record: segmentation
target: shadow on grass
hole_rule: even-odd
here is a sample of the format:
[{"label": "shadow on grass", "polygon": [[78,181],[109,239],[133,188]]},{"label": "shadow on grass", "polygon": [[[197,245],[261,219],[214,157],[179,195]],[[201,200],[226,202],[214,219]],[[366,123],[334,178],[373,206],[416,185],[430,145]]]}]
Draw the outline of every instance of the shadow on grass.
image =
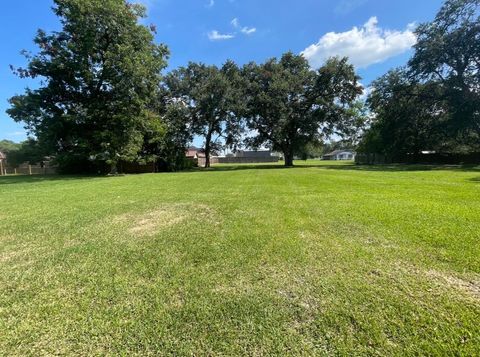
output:
[{"label": "shadow on grass", "polygon": [[[191,169],[177,172],[178,173],[191,173],[228,172],[246,170],[280,170],[311,169],[338,170],[350,171],[381,172],[403,172],[426,171],[450,171],[473,172],[480,172],[480,165],[432,165],[410,164],[369,165],[357,165],[353,163],[336,163],[332,164],[324,162],[309,162],[302,164],[297,163],[292,167],[286,167],[282,164],[243,164],[239,165],[231,164],[215,165],[208,169],[202,168]],[[122,177],[125,176],[121,174],[117,176],[85,175],[22,175],[0,176],[0,185],[13,184],[37,183],[51,181],[67,181],[106,178]],[[480,183],[480,177],[470,178],[469,181]],[[161,172],[165,175],[169,172]]]},{"label": "shadow on grass", "polygon": [[378,172],[395,172],[418,171],[432,171],[436,170],[453,171],[476,172],[480,172],[480,165],[433,165],[411,164],[368,165],[357,165],[353,163],[346,164],[340,163],[341,164],[314,163],[306,164],[297,164],[293,167],[286,167],[280,164],[276,165],[268,164],[255,164],[233,165],[215,165],[208,169],[200,168],[183,172],[215,172],[230,171],[262,169],[288,169],[292,170],[300,168],[307,168],[331,170],[369,171]]},{"label": "shadow on grass", "polygon": [[100,178],[105,178],[108,176],[78,175],[53,175],[18,175],[0,176],[0,185],[13,184],[17,184],[36,183],[52,181],[65,181],[82,180]]},{"label": "shadow on grass", "polygon": [[391,172],[414,171],[436,171],[440,170],[447,171],[455,171],[476,172],[480,172],[480,165],[437,165],[415,164],[399,164],[377,165],[358,165],[352,164],[350,165],[317,165],[318,168],[341,170],[369,171]]}]

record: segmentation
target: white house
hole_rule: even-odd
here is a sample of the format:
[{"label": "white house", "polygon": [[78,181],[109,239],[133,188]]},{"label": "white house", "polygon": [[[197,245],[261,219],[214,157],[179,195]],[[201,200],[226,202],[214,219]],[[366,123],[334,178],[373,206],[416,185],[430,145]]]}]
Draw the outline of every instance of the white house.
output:
[{"label": "white house", "polygon": [[355,152],[348,150],[336,150],[332,152],[325,155],[323,155],[322,159],[325,160],[354,160],[355,158]]}]

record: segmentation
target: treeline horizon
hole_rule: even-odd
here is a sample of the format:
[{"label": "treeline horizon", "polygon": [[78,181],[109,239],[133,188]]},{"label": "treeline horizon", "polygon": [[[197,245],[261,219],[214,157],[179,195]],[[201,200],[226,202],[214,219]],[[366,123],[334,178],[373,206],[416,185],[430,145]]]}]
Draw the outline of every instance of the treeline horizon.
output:
[{"label": "treeline horizon", "polygon": [[38,155],[53,157],[62,172],[116,172],[120,162],[154,163],[159,171],[181,170],[190,164],[185,157],[185,148],[197,137],[203,138],[206,157],[205,167],[210,167],[210,153],[226,148],[232,150],[265,147],[283,154],[286,166],[293,166],[294,156],[307,157],[333,136],[360,152],[384,154],[393,158],[419,154],[424,150],[462,152],[480,151],[479,87],[480,47],[479,0],[447,0],[432,22],[419,25],[416,30],[418,41],[414,48],[414,55],[405,67],[392,70],[372,83],[371,92],[365,102],[360,99],[364,90],[359,82],[360,78],[347,58],[332,57],[317,69],[312,69],[304,57],[290,52],[259,64],[252,62],[239,66],[230,59],[220,66],[192,62],[162,75],[170,53],[166,45],[154,43],[155,26],[142,26],[138,20],[145,17],[145,7],[122,0],[55,0],[54,12],[61,20],[63,30],[48,34],[40,29],[34,40],[40,49],[37,54],[27,56],[28,67],[13,69],[19,77],[42,77],[44,85],[11,98],[8,113],[15,121],[24,123],[30,138],[26,145]]}]

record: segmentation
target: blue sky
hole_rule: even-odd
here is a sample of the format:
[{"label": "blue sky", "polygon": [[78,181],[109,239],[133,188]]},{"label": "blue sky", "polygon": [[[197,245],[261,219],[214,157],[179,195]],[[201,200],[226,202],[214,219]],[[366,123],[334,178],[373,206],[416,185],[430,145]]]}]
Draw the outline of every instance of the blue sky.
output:
[{"label": "blue sky", "polygon": [[[411,54],[411,47],[415,40],[412,31],[414,25],[432,19],[442,4],[440,0],[221,0],[137,0],[147,5],[149,17],[143,22],[157,24],[157,41],[167,44],[171,51],[169,69],[194,61],[220,65],[227,59],[232,59],[241,65],[252,60],[260,62],[290,50],[296,53],[304,53],[314,68],[331,54],[349,55],[362,77],[362,84],[367,85],[390,68],[405,64]],[[18,78],[11,73],[8,65],[25,66],[25,59],[19,54],[22,49],[36,51],[32,40],[38,28],[50,31],[59,29],[59,22],[51,12],[52,0],[16,0],[3,2],[0,17],[0,42],[1,46],[0,67],[0,140],[5,138],[16,141],[24,140],[26,136],[23,126],[12,121],[5,112],[8,107],[8,98],[23,91],[26,86],[36,87],[36,82]]]}]

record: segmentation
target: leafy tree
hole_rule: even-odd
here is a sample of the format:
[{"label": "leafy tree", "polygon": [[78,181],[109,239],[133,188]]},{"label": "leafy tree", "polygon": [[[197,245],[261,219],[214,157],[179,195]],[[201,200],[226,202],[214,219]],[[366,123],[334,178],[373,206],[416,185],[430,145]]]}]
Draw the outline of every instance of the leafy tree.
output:
[{"label": "leafy tree", "polygon": [[238,112],[241,88],[235,81],[239,80],[239,70],[233,62],[229,61],[220,69],[215,66],[208,66],[203,64],[191,63],[186,67],[182,67],[169,74],[166,79],[166,85],[175,101],[182,104],[187,110],[192,133],[205,139],[204,147],[206,159],[205,167],[210,167],[210,158],[212,151],[220,148],[219,139],[223,138],[226,144],[232,146],[236,143],[241,127]]},{"label": "leafy tree", "polygon": [[[168,92],[163,92],[158,101],[155,110],[162,117],[162,135],[153,135],[146,136],[143,149],[145,156],[153,157],[157,164],[158,171],[176,171],[188,167],[189,163],[186,159],[185,154],[186,148],[189,142],[193,141],[193,134],[190,127],[189,115],[188,108],[182,102],[178,102],[170,97]],[[152,135],[156,133],[156,131],[152,131]]]},{"label": "leafy tree", "polygon": [[340,149],[344,149],[355,150],[359,144],[366,131],[371,124],[371,114],[369,111],[369,107],[365,101],[366,100],[356,100],[347,110],[347,114],[345,117],[341,132],[339,132],[340,139],[334,143],[338,146],[333,150]]},{"label": "leafy tree", "polygon": [[255,147],[266,145],[277,151],[281,151],[284,155],[286,166],[293,166],[293,158],[295,154],[301,154],[307,144],[318,141],[324,137],[343,130],[350,105],[361,92],[361,88],[358,84],[359,77],[355,73],[354,68],[345,59],[333,58],[317,71],[312,70],[304,57],[289,53],[285,53],[280,60],[273,58],[261,65],[254,63],[248,64],[241,70],[248,83],[245,93],[247,127],[257,135],[246,141],[249,145]]},{"label": "leafy tree", "polygon": [[12,141],[8,140],[1,140],[0,143],[0,152],[7,153],[19,150],[21,146],[21,144],[20,143],[16,143]]},{"label": "leafy tree", "polygon": [[372,93],[369,97],[368,101],[375,118],[372,126],[363,139],[360,145],[360,151],[385,154],[395,160],[412,154],[417,161],[422,150],[441,150],[446,134],[443,130],[443,124],[445,120],[445,112],[441,104],[438,100],[440,88],[435,82],[419,83],[411,80],[407,72],[403,70],[393,70],[372,83]]},{"label": "leafy tree", "polygon": [[17,167],[21,164],[25,163],[34,164],[42,163],[45,159],[45,153],[41,147],[36,140],[30,138],[25,141],[19,144],[17,144],[17,148],[8,152],[7,161],[8,159],[8,165],[13,167]]},{"label": "leafy tree", "polygon": [[439,84],[441,89],[438,100],[443,101],[449,116],[446,129],[453,135],[461,134],[466,141],[475,132],[474,138],[477,142],[480,138],[480,6],[480,0],[447,0],[442,7],[432,22],[421,24],[416,31],[418,41],[415,47],[415,53],[409,64],[412,74],[420,80],[433,81]]},{"label": "leafy tree", "polygon": [[27,54],[28,67],[14,70],[21,77],[42,78],[41,87],[37,89],[27,89],[25,94],[10,98],[11,108],[7,111],[14,120],[25,122],[28,130],[50,154],[55,155],[58,162],[66,166],[92,163],[96,165],[108,164],[114,170],[120,160],[132,161],[139,158],[145,132],[157,126],[150,122],[159,120],[148,109],[148,105],[155,97],[161,77],[160,71],[166,66],[167,50],[165,46],[153,44],[153,30],[139,24],[138,19],[145,16],[145,7],[131,4],[124,0],[55,0],[54,12],[60,19],[62,26],[61,31],[49,34],[39,29],[34,41],[40,47],[37,54]]},{"label": "leafy tree", "polygon": [[325,145],[323,142],[317,141],[316,142],[312,142],[305,145],[297,154],[302,160],[304,160],[316,158],[320,158],[324,155],[325,151]]},{"label": "leafy tree", "polygon": [[387,154],[395,161],[409,155],[416,161],[424,149],[441,152],[460,152],[477,150],[480,146],[480,0],[447,0],[433,21],[419,26],[416,31],[418,41],[415,47],[415,52],[406,69],[391,71],[373,83],[374,90],[369,99],[370,108],[375,115],[375,120],[363,139],[360,147],[360,151]]}]

